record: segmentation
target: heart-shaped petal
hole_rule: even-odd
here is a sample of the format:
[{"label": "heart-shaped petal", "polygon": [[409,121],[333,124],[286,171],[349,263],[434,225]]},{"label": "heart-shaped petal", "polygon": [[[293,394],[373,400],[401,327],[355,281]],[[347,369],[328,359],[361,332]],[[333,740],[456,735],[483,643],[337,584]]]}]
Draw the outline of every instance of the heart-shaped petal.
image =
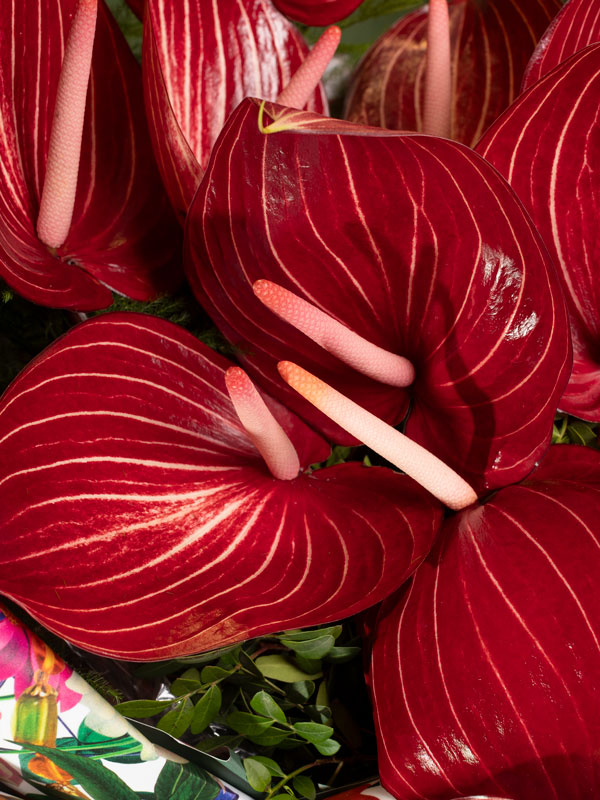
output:
[{"label": "heart-shaped petal", "polygon": [[541,467],[524,484],[503,489],[483,505],[470,507],[447,521],[442,537],[397,604],[384,603],[376,635],[371,674],[379,735],[382,784],[399,800],[433,797],[445,800],[464,794],[509,797],[513,800],[540,798],[568,798],[578,800],[599,796],[600,784],[597,756],[600,739],[600,608],[597,597],[600,568],[600,454],[588,448],[553,446]]},{"label": "heart-shaped petal", "polygon": [[[404,136],[267,105],[272,124],[259,130],[260,114],[256,101],[246,100],[232,116],[216,146],[204,180],[192,206],[186,230],[186,266],[197,295],[262,386],[337,441],[349,441],[346,435],[281,384],[275,365],[278,360],[291,360],[394,426],[403,419],[410,395],[414,401],[405,432],[440,458],[479,491],[515,481],[525,476],[546,449],[557,402],[571,366],[564,302],[544,246],[512,190],[485,161],[464,146],[434,137]],[[370,342],[409,359],[417,371],[410,393],[359,374],[263,306],[253,294],[252,284],[263,277],[295,293]]]},{"label": "heart-shaped petal", "polygon": [[[214,0],[148,0],[145,21],[145,46],[143,56],[145,94],[152,139],[161,174],[173,205],[183,220],[206,167],[213,145],[227,118],[245,96],[256,96],[275,100],[302,62],[308,50],[298,30],[277,11],[269,0],[242,0],[218,3]],[[326,101],[322,89],[317,89],[309,109],[326,113]]]},{"label": "heart-shaped petal", "polygon": [[[486,129],[517,96],[525,68],[538,40],[560,7],[558,0],[529,0],[517,4],[512,0],[452,0],[449,7],[452,73],[451,137],[473,147]],[[423,131],[423,119],[427,41],[427,6],[403,17],[378,40],[364,57],[357,70],[348,95],[346,117],[356,122],[399,130]]]},{"label": "heart-shaped petal", "polygon": [[600,41],[600,0],[569,0],[559,12],[538,44],[531,58],[523,80],[523,88],[527,89],[542,77],[579,50],[590,44]]},{"label": "heart-shaped petal", "polygon": [[4,279],[21,294],[38,304],[84,310],[106,307],[113,301],[109,288],[136,299],[148,299],[175,287],[179,281],[177,224],[169,208],[152,155],[144,114],[140,70],[104,3],[99,4],[82,152],[72,226],[65,242],[54,255],[37,237],[36,226],[58,83],[66,38],[78,0],[41,0],[33,6],[19,2],[0,20],[0,271]]},{"label": "heart-shaped petal", "polygon": [[[0,522],[3,532],[3,551],[0,557],[0,591],[22,605],[46,627],[90,651],[133,660],[153,660],[189,654],[273,631],[343,618],[374,603],[394,591],[426,555],[441,521],[441,506],[411,480],[390,470],[347,463],[280,481],[272,477],[240,423],[224,387],[227,362],[182,329],[159,319],[131,313],[99,317],[75,328],[32,363],[8,389],[0,407]],[[327,445],[281,406],[275,413],[293,442],[303,465],[326,458]]]},{"label": "heart-shaped petal", "polygon": [[600,126],[596,112],[597,98],[600,91],[600,43],[578,52],[521,96],[490,130],[476,149],[507,178],[532,216],[556,264],[569,307],[574,353],[574,367],[567,389],[559,404],[563,410],[589,420],[600,421],[600,282],[596,276],[600,241],[597,224],[600,202],[597,186],[600,175]]}]

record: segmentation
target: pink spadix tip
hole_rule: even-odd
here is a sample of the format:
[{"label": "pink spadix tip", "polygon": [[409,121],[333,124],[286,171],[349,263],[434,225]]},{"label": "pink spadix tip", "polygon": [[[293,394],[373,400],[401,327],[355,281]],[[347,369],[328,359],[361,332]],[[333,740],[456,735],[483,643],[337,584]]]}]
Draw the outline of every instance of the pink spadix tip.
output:
[{"label": "pink spadix tip", "polygon": [[259,280],[253,284],[254,293],[269,309],[342,361],[368,377],[388,385],[400,387],[410,386],[415,377],[414,366],[406,358],[390,352],[368,341],[308,302],[280,286],[267,280]]},{"label": "pink spadix tip", "polygon": [[447,0],[430,0],[428,14],[424,109],[423,114],[423,133],[448,138],[451,134],[451,101],[452,91],[449,16]]},{"label": "pink spadix tip", "polygon": [[97,15],[97,0],[80,0],[69,33],[59,80],[44,181],[37,225],[37,232],[41,241],[51,248],[59,248],[66,239],[71,225],[77,185],[86,102],[90,73]]},{"label": "pink spadix tip", "polygon": [[332,26],[326,29],[276,100],[278,104],[297,109],[303,109],[309,101],[313,93],[317,87],[328,65],[335,54],[341,38],[341,29],[337,26]]},{"label": "pink spadix tip", "polygon": [[477,500],[477,496],[472,488],[456,473],[435,456],[316,377],[291,362],[284,361],[278,363],[278,370],[285,381],[314,406],[348,432],[410,476],[450,508],[457,510],[467,507]]},{"label": "pink spadix tip", "polygon": [[300,464],[295,448],[285,432],[269,410],[252,382],[244,371],[237,367],[232,367],[227,370],[225,377],[226,385],[229,395],[239,419],[249,437],[257,448],[274,477],[283,480],[290,480],[296,478],[300,470]]}]

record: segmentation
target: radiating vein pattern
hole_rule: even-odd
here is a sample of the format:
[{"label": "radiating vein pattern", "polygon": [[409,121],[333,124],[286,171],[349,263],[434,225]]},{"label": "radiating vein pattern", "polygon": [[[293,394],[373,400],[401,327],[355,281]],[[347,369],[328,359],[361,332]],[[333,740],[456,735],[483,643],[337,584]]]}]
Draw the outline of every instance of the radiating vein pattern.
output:
[{"label": "radiating vein pattern", "polygon": [[521,486],[505,488],[481,507],[464,511],[447,523],[437,548],[418,570],[408,591],[383,607],[376,635],[371,678],[375,699],[380,740],[384,746],[380,769],[384,786],[400,800],[430,797],[448,800],[459,795],[501,797],[523,800],[534,798],[591,798],[600,792],[599,745],[600,615],[595,588],[600,577],[600,456],[596,452],[573,447],[553,447],[539,470]]},{"label": "radiating vein pattern", "polygon": [[[245,97],[252,96],[275,100],[302,62],[308,50],[300,34],[290,22],[275,9],[270,0],[232,0],[228,2],[213,0],[149,0],[145,24],[144,82],[151,133],[159,167],[174,207],[182,215],[187,210],[207,164],[214,143],[228,116]],[[326,111],[324,92],[319,87],[308,106],[310,110]]]},{"label": "radiating vein pattern", "polygon": [[600,122],[597,99],[600,88],[600,44],[583,49],[560,65],[521,96],[490,130],[477,148],[509,181],[530,213],[553,257],[567,299],[573,339],[574,365],[569,384],[559,405],[562,409],[585,419],[600,421],[600,286],[597,267],[599,242],[597,220],[600,209],[600,197],[597,187],[600,170]]},{"label": "radiating vein pattern", "polygon": [[[487,128],[518,94],[524,70],[537,42],[560,7],[558,0],[530,0],[524,3],[517,0],[451,0],[449,8],[451,45],[452,79],[451,138],[473,146]],[[403,17],[376,42],[359,64],[347,98],[346,117],[353,121],[397,130],[422,131],[425,87],[427,12],[427,6]]]},{"label": "radiating vein pattern", "polygon": [[[111,314],[81,324],[34,361],[4,395],[0,409],[0,523],[4,541],[0,557],[0,591],[25,607],[48,628],[85,648],[119,658],[155,660],[212,648],[270,631],[340,619],[381,599],[396,589],[426,555],[441,521],[441,507],[410,480],[388,470],[346,464],[283,481],[273,478],[239,421],[224,385],[229,363],[180,328],[156,318],[133,314]],[[325,442],[271,398],[264,399],[299,453],[303,467],[326,459],[329,449]],[[349,513],[347,497],[355,503]]]},{"label": "radiating vein pattern", "polygon": [[178,246],[177,225],[169,209],[153,159],[145,121],[140,70],[109,12],[100,2],[94,47],[73,220],[67,238],[54,257],[38,239],[35,230],[66,37],[78,0],[42,0],[32,5],[13,1],[0,20],[0,274],[20,294],[39,304],[85,310],[106,307],[113,301],[109,288],[142,301],[174,287],[181,278],[173,258]]},{"label": "radiating vein pattern", "polygon": [[[564,302],[550,261],[539,237],[510,187],[479,157],[462,145],[431,137],[394,134],[345,122],[336,130],[334,119],[324,128],[309,123],[323,118],[303,112],[298,131],[292,126],[266,135],[258,129],[259,110],[256,101],[246,100],[232,116],[215,147],[203,184],[191,208],[186,243],[188,273],[198,298],[231,342],[258,383],[337,443],[355,441],[280,382],[276,361],[293,361],[383,420],[397,426],[405,414],[410,396],[414,400],[406,432],[460,474],[476,491],[509,483],[525,476],[546,449],[556,405],[570,368],[570,348]],[[312,304],[369,342],[411,361],[417,378],[409,389],[389,387],[346,366],[303,333],[263,307],[251,288],[260,278],[277,284]],[[277,106],[269,106],[263,115],[280,122]]]}]

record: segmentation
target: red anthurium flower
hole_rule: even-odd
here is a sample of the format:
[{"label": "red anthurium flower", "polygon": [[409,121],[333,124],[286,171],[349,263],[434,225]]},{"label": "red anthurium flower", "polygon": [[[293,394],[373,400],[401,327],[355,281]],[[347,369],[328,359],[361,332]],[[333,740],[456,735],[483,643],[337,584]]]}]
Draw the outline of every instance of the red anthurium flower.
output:
[{"label": "red anthurium flower", "polygon": [[[538,40],[562,5],[556,0],[529,0],[517,3],[512,0],[451,0],[449,8],[445,0],[433,0],[429,5],[404,16],[375,43],[359,65],[348,95],[346,117],[356,122],[399,130],[413,130],[447,136],[473,147],[486,129],[517,95],[525,68]],[[443,18],[428,31],[428,8],[437,15],[449,15],[449,48],[443,33]],[[430,123],[432,102],[434,120],[439,113],[446,119],[447,130],[439,130]],[[450,102],[442,100],[444,80],[448,85]],[[431,69],[438,74],[433,76],[434,85],[425,90]]]},{"label": "red anthurium flower", "polygon": [[341,20],[350,15],[361,4],[363,0],[273,0],[274,4],[281,12],[295,21],[314,26],[324,26]]},{"label": "red anthurium flower", "polygon": [[501,490],[483,505],[474,505],[447,520],[439,542],[397,601],[383,604],[373,650],[371,680],[378,728],[380,772],[384,786],[399,800],[434,797],[443,800],[465,795],[507,797],[516,800],[563,798],[582,800],[600,795],[600,776],[597,757],[600,740],[600,610],[597,593],[600,571],[600,454],[587,448],[553,446],[542,465],[524,483]]},{"label": "red anthurium flower", "polygon": [[410,479],[383,468],[370,468],[354,463],[299,474],[298,470],[327,456],[327,444],[273,400],[262,400],[244,373],[178,327],[157,318],[131,314],[104,315],[76,327],[33,362],[8,389],[0,407],[0,524],[4,533],[0,563],[0,591],[20,604],[49,629],[86,649],[118,658],[156,660],[188,654],[282,629],[343,618],[378,601],[396,589],[428,552],[441,520],[441,506]]},{"label": "red anthurium flower", "polygon": [[405,432],[440,457],[479,491],[517,481],[529,472],[547,445],[555,408],[571,366],[564,303],[543,244],[511,189],[484,160],[462,145],[432,137],[400,135],[267,105],[270,125],[260,131],[258,102],[247,99],[233,115],[217,144],[204,181],[191,208],[186,233],[187,269],[197,296],[238,351],[241,359],[262,386],[337,441],[354,441],[280,382],[275,363],[281,359],[295,362],[394,426],[404,418],[410,397],[413,404]]},{"label": "red anthurium flower", "polygon": [[528,88],[559,64],[579,50],[590,44],[600,41],[600,0],[569,0],[555,18],[549,28],[540,41],[531,58],[525,74],[523,84],[524,88]]},{"label": "red anthurium flower", "polygon": [[509,181],[529,211],[552,254],[568,301],[574,349],[574,368],[568,387],[560,403],[562,409],[586,419],[600,421],[600,287],[597,275],[598,248],[599,242],[597,221],[600,205],[597,185],[600,174],[600,126],[596,115],[597,98],[600,91],[600,45],[593,45],[577,53],[524,93],[490,130],[477,148]]},{"label": "red anthurium flower", "polygon": [[148,299],[174,287],[180,278],[174,260],[177,254],[177,226],[164,195],[154,162],[145,121],[139,68],[102,1],[90,0],[41,0],[37,3],[16,3],[0,22],[0,273],[3,279],[25,297],[42,305],[87,310],[105,307],[112,302],[111,289],[137,299]]},{"label": "red anthurium flower", "polygon": [[[300,32],[274,8],[270,0],[243,0],[217,3],[213,0],[148,0],[145,21],[145,46],[143,60],[146,101],[155,152],[164,182],[174,207],[183,219],[203,174],[214,143],[227,118],[243,98],[250,95],[275,100],[301,64],[308,51]],[[325,94],[318,87],[313,94],[307,108],[321,112],[326,110]]]}]

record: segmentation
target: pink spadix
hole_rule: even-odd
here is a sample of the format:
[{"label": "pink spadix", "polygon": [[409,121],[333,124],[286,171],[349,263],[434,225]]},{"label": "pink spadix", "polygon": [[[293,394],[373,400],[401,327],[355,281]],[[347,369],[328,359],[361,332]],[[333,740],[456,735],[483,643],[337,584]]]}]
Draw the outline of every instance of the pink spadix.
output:
[{"label": "pink spadix", "polygon": [[253,289],[257,297],[271,310],[339,359],[363,374],[385,384],[400,387],[410,386],[416,374],[413,365],[406,358],[390,352],[368,341],[311,304],[275,283],[265,280],[254,282]]},{"label": "pink spadix", "polygon": [[451,133],[451,97],[452,93],[449,21],[448,5],[447,0],[430,0],[428,14],[427,37],[427,48],[423,121],[423,133],[442,137],[449,138]]},{"label": "pink spadix", "polygon": [[276,102],[281,105],[293,108],[302,109],[306,106],[319,83],[325,71],[336,51],[341,37],[341,29],[337,26],[330,26],[321,36],[287,85],[278,96]]},{"label": "pink spadix", "polygon": [[287,383],[319,410],[355,437],[410,476],[450,508],[457,510],[467,507],[477,500],[475,492],[461,477],[434,455],[346,397],[321,380],[291,362],[283,361],[278,364],[279,373]]},{"label": "pink spadix", "polygon": [[39,214],[37,222],[37,232],[40,240],[50,247],[58,248],[65,242],[71,225],[77,185],[86,102],[90,73],[97,15],[97,0],[80,0],[68,36],[58,88]]},{"label": "pink spadix", "polygon": [[299,459],[293,444],[267,407],[254,385],[244,371],[237,367],[232,367],[227,370],[225,378],[227,390],[236,412],[249,437],[261,454],[274,477],[283,480],[291,480],[298,476],[300,469]]}]

